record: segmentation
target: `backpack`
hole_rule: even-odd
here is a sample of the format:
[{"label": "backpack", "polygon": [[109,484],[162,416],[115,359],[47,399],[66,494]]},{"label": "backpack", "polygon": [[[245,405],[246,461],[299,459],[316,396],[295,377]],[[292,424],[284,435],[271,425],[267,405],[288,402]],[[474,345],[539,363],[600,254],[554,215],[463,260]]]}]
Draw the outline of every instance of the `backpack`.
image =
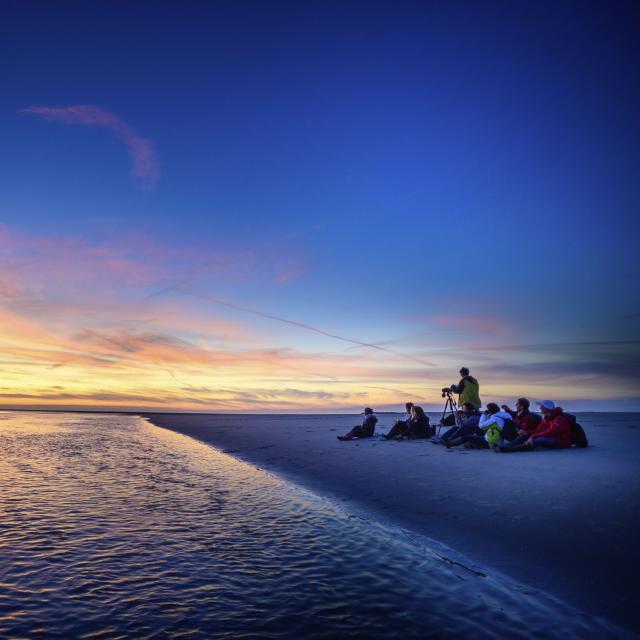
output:
[{"label": "backpack", "polygon": [[588,446],[588,440],[585,432],[582,426],[578,423],[575,415],[564,413],[564,414],[568,419],[570,423],[571,427],[571,438],[572,444],[579,448],[584,448]]},{"label": "backpack", "polygon": [[425,415],[426,421],[426,427],[427,437],[432,437],[436,435],[436,430],[435,426],[430,424],[430,420],[428,416]]},{"label": "backpack", "polygon": [[511,419],[509,418],[504,420],[504,422],[501,435],[505,440],[510,441],[514,440],[518,434],[518,427],[516,423]]}]

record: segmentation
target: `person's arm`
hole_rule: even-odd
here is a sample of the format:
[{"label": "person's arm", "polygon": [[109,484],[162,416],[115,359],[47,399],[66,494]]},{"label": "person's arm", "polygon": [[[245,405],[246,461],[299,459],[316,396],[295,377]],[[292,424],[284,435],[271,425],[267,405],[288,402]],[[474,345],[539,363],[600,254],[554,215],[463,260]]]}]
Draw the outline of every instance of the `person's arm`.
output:
[{"label": "person's arm", "polygon": [[501,407],[503,410],[504,411],[510,414],[512,419],[515,419],[517,416],[517,412],[509,408],[508,405],[502,405]]},{"label": "person's arm", "polygon": [[461,379],[458,385],[452,384],[450,388],[452,392],[459,394],[463,392],[465,380]]}]

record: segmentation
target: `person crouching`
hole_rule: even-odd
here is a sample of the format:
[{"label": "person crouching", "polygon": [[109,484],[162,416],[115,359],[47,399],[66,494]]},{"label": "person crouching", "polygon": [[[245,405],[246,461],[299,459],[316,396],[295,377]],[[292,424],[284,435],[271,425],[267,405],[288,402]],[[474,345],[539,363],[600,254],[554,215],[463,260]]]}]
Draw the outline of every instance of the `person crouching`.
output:
[{"label": "person crouching", "polygon": [[354,427],[350,432],[343,436],[337,436],[337,439],[343,441],[350,440],[354,438],[362,438],[374,436],[375,426],[378,420],[371,408],[368,407],[364,409],[363,416],[363,423]]}]

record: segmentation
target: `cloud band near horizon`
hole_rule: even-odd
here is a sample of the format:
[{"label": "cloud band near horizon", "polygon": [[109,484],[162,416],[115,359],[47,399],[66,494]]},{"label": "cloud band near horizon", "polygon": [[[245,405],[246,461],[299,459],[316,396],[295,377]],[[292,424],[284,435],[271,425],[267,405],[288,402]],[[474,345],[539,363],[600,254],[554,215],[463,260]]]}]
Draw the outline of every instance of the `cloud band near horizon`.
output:
[{"label": "cloud band near horizon", "polygon": [[[435,408],[441,404],[440,387],[457,381],[457,371],[463,363],[480,379],[482,400],[504,402],[525,395],[533,399],[571,399],[568,410],[588,406],[637,407],[640,341],[633,339],[576,340],[576,336],[549,342],[547,334],[518,332],[521,323],[497,324],[484,312],[473,317],[487,322],[481,337],[473,330],[478,322],[461,322],[458,315],[437,316],[430,326],[427,318],[421,339],[406,343],[391,339],[386,343],[355,339],[337,322],[325,328],[302,320],[319,317],[316,307],[305,313],[286,302],[299,290],[280,274],[279,258],[286,269],[297,254],[265,252],[258,246],[181,245],[142,235],[97,240],[75,235],[35,233],[0,225],[0,405],[109,407],[135,410],[142,406],[174,410],[259,411],[350,411],[366,406],[395,408],[410,399]],[[272,291],[275,301],[272,314],[252,304],[255,288]],[[349,344],[349,349],[337,351],[330,343],[316,343],[311,333]],[[394,328],[402,336],[409,328],[399,319]],[[386,348],[398,341],[404,351]],[[220,297],[231,289],[234,293],[232,300]],[[302,331],[282,331],[282,325]]]}]

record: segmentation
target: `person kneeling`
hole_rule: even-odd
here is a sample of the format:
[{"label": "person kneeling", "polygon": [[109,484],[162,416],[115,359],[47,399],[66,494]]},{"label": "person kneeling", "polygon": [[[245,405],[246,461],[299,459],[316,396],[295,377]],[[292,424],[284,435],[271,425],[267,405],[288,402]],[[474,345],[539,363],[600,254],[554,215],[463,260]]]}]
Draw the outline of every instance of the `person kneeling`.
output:
[{"label": "person kneeling", "polygon": [[374,435],[375,427],[378,419],[374,414],[372,409],[368,407],[364,409],[363,416],[364,416],[362,424],[354,427],[350,432],[343,436],[337,436],[337,439],[343,441],[350,440],[354,438],[359,438],[370,437]]}]

